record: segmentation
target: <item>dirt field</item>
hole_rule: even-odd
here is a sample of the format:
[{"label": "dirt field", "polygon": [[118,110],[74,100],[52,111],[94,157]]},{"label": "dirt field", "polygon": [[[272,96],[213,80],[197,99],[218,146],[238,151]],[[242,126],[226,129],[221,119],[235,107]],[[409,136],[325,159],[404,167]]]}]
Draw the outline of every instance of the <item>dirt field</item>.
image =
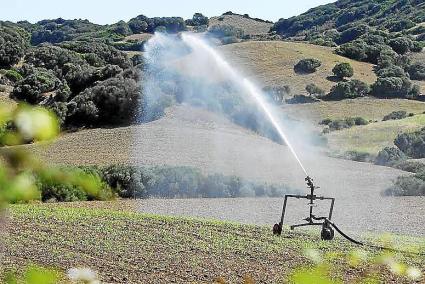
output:
[{"label": "dirt field", "polygon": [[254,35],[258,35],[267,34],[273,24],[254,20],[253,19],[245,18],[239,15],[224,15],[210,18],[209,22],[209,26],[218,25],[230,25],[244,31],[244,34]]},{"label": "dirt field", "polygon": [[[112,129],[94,129],[63,135],[52,145],[43,147],[32,145],[26,147],[51,162],[63,164],[94,164],[131,163],[149,165],[176,165],[196,167],[207,173],[219,172],[228,175],[237,175],[255,181],[279,184],[283,183],[301,189],[305,188],[304,180],[305,175],[297,165],[287,147],[277,144],[233,124],[221,117],[195,108],[181,106],[170,109],[167,116],[157,121],[137,126]],[[301,141],[295,141],[295,145],[308,172],[321,188],[317,193],[336,197],[335,220],[345,228],[355,230],[402,232],[413,234],[425,234],[422,224],[422,217],[425,213],[424,198],[401,198],[381,197],[380,192],[389,186],[396,177],[407,173],[394,169],[368,164],[330,158],[322,156],[317,149],[303,148]],[[280,200],[269,201],[262,199],[242,206],[237,202],[221,209],[230,218],[235,215],[235,220],[251,220],[253,223],[274,223],[279,216]],[[246,213],[237,216],[238,212],[246,212],[254,208],[252,204],[259,204],[259,209],[253,209],[253,214],[263,214],[259,222],[254,218],[246,218]],[[299,202],[293,220],[305,213],[305,202]],[[187,204],[182,202],[178,207],[170,207],[173,211],[187,213]],[[269,204],[273,204],[272,209],[260,209]],[[201,203],[193,208],[204,209]],[[166,213],[159,208],[157,213]],[[189,214],[197,215],[195,211]]]}]

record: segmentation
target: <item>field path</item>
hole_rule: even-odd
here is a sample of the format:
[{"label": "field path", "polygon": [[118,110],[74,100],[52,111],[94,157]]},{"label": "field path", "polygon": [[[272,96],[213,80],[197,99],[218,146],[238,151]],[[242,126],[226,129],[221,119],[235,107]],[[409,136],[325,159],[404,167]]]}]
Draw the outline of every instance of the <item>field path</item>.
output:
[{"label": "field path", "polygon": [[[199,168],[206,173],[222,173],[226,175],[238,175],[251,180],[270,183],[282,183],[305,190],[304,175],[290,154],[286,146],[280,145],[233,124],[224,118],[201,110],[184,106],[171,108],[165,117],[157,121],[137,126],[109,129],[93,129],[63,135],[51,146],[26,146],[51,162],[62,164],[97,164],[126,163],[149,165],[179,165]],[[405,172],[390,168],[320,156],[318,152],[304,150],[299,152],[302,161],[310,174],[321,188],[317,191],[317,195],[328,195],[336,197],[335,220],[342,228],[357,231],[386,231],[419,235],[425,235],[425,228],[422,223],[425,212],[425,198],[387,197],[380,196],[381,191],[391,185],[393,179]],[[233,199],[229,200],[152,200],[142,201],[142,211],[164,214],[191,215],[239,221],[250,223],[272,224],[279,219],[282,199]],[[290,222],[294,222],[307,211],[306,200],[291,202]]]}]

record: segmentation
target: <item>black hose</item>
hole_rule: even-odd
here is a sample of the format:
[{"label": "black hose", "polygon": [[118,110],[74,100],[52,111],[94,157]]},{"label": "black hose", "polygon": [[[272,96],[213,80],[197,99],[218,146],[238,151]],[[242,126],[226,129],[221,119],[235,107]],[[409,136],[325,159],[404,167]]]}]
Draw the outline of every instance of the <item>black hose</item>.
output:
[{"label": "black hose", "polygon": [[406,254],[423,255],[425,255],[425,253],[417,252],[413,252],[396,249],[388,247],[373,245],[374,244],[369,244],[358,241],[350,237],[346,234],[340,229],[339,229],[337,225],[336,225],[332,222],[329,219],[325,218],[326,221],[325,222],[329,223],[334,229],[346,239],[355,244],[362,246],[366,246],[368,247],[377,249],[390,251],[395,252]]}]

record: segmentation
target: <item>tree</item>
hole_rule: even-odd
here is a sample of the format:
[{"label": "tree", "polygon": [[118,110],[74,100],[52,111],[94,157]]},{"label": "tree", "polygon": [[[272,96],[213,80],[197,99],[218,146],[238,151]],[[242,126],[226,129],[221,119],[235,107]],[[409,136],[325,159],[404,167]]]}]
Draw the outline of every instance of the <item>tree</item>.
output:
[{"label": "tree", "polygon": [[25,32],[22,30],[11,28],[12,27],[2,26],[0,22],[0,67],[8,68],[18,63],[20,59],[24,56],[28,43],[28,39]]},{"label": "tree", "polygon": [[396,147],[385,147],[384,149],[379,152],[377,157],[375,161],[375,164],[380,165],[386,165],[391,166],[398,162],[402,161],[407,159],[406,155],[398,148]]},{"label": "tree", "polygon": [[313,73],[317,71],[317,68],[321,66],[322,64],[318,59],[310,58],[308,59],[303,59],[298,62],[294,67],[294,71],[297,73]]},{"label": "tree", "polygon": [[310,96],[314,95],[318,95],[321,96],[325,94],[325,91],[313,83],[309,83],[311,84],[306,85],[306,90]]},{"label": "tree", "polygon": [[404,54],[410,51],[411,48],[413,48],[413,42],[410,38],[404,37],[399,37],[389,41],[389,44],[393,50],[399,54]]},{"label": "tree", "polygon": [[408,156],[416,159],[425,158],[425,127],[420,130],[415,132],[399,134],[394,141],[395,145]]},{"label": "tree", "polygon": [[342,80],[346,77],[351,77],[354,75],[354,71],[352,67],[349,63],[338,63],[340,64],[336,64],[332,70],[332,71],[337,78],[341,80]]},{"label": "tree", "polygon": [[416,80],[425,80],[425,63],[421,62],[416,62],[408,66],[407,71],[409,74],[411,79]]},{"label": "tree", "polygon": [[192,18],[192,19],[186,21],[186,24],[193,26],[207,26],[209,22],[209,18],[200,13],[195,13]]},{"label": "tree", "polygon": [[418,92],[417,88],[413,86],[412,82],[406,77],[378,77],[377,81],[372,85],[372,95],[377,97],[384,98],[413,98],[417,96]]},{"label": "tree", "polygon": [[345,81],[340,82],[332,88],[328,96],[323,97],[323,99],[332,100],[352,99],[354,98],[361,97],[365,96],[369,94],[370,90],[369,86],[365,83],[361,81],[357,80],[352,80],[347,82]]}]

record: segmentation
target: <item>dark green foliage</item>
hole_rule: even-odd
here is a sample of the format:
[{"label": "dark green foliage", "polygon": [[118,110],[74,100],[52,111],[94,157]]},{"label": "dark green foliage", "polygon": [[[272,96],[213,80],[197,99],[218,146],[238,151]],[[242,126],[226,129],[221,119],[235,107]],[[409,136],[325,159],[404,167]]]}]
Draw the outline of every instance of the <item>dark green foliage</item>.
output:
[{"label": "dark green foliage", "polygon": [[107,44],[98,42],[93,42],[76,41],[72,42],[66,42],[61,44],[60,46],[78,53],[83,54],[83,58],[91,65],[98,67],[108,64],[121,66],[119,67],[124,68],[128,68],[132,66],[131,62],[128,58],[126,54]]},{"label": "dark green foliage", "polygon": [[28,45],[28,41],[27,34],[22,30],[16,27],[7,26],[0,21],[0,67],[8,68],[18,63],[20,59],[24,56],[26,49]]},{"label": "dark green foliage", "polygon": [[391,120],[395,120],[402,119],[406,118],[408,115],[406,111],[394,111],[389,114],[385,116],[384,115],[383,121]]},{"label": "dark green foliage", "polygon": [[386,28],[388,28],[390,32],[398,32],[409,29],[415,26],[416,25],[412,20],[408,19],[398,19],[388,23],[386,26]]},{"label": "dark green foliage", "polygon": [[192,26],[207,26],[209,23],[209,18],[200,13],[195,13],[191,19],[186,20],[186,24]]},{"label": "dark green foliage", "polygon": [[340,35],[336,43],[338,44],[342,44],[353,41],[353,40],[357,39],[361,36],[365,34],[369,31],[369,27],[368,26],[364,24],[360,24],[348,29],[344,30]]},{"label": "dark green foliage", "polygon": [[43,68],[35,68],[32,73],[28,75],[22,80],[17,83],[11,95],[15,99],[27,102],[31,104],[37,104],[47,99],[54,94],[47,94],[55,91],[64,92],[63,96],[70,92],[67,85],[59,80],[52,71],[47,70]]},{"label": "dark green foliage", "polygon": [[148,25],[146,21],[145,22],[146,17],[142,16],[137,16],[139,17],[133,18],[128,22],[129,29],[130,28],[132,32],[132,33],[136,34],[146,32],[148,27]]},{"label": "dark green foliage", "polygon": [[214,37],[219,38],[228,38],[230,37],[241,38],[244,36],[244,32],[242,30],[230,25],[218,24],[220,25],[214,25],[209,27],[208,30],[208,34]]},{"label": "dark green foliage", "polygon": [[384,195],[393,196],[425,196],[425,180],[420,178],[419,178],[418,174],[414,176],[404,176],[398,177],[393,186],[387,189],[383,193]]},{"label": "dark green foliage", "polygon": [[398,148],[396,147],[385,147],[385,148],[381,150],[375,160],[375,164],[379,165],[390,166],[394,165],[398,163],[407,159],[406,155]]},{"label": "dark green foliage", "polygon": [[407,68],[407,72],[409,73],[411,79],[414,80],[425,80],[425,63],[421,62],[416,62],[412,64]]},{"label": "dark green foliage", "polygon": [[330,92],[327,96],[322,97],[322,99],[329,100],[335,100],[350,99],[354,98],[367,96],[369,94],[370,90],[369,86],[365,83],[361,81],[357,80],[352,80],[345,82],[347,81],[339,82],[337,85],[333,86]]},{"label": "dark green foliage", "polygon": [[111,124],[130,123],[134,118],[135,112],[138,106],[138,100],[140,91],[140,87],[135,80],[118,76],[101,82],[95,86],[86,89],[72,99],[68,105],[70,120],[75,123],[87,123],[91,122],[93,125],[100,124]]},{"label": "dark green foliage", "polygon": [[307,84],[305,89],[310,96],[316,95],[317,96],[323,96],[325,93],[325,91],[313,83]]},{"label": "dark green foliage", "polygon": [[408,156],[417,159],[421,158],[425,158],[425,127],[420,130],[415,132],[409,133],[403,133],[398,135],[394,141],[394,144],[403,152]]},{"label": "dark green foliage", "polygon": [[286,103],[291,104],[299,104],[312,103],[317,102],[320,100],[311,96],[299,95],[295,95],[291,98],[290,99],[286,99]]},{"label": "dark green foliage", "polygon": [[413,47],[413,42],[410,38],[404,37],[398,37],[400,38],[396,38],[389,41],[389,44],[393,50],[399,54],[404,54],[410,51]]},{"label": "dark green foliage", "polygon": [[322,63],[317,59],[310,58],[308,59],[303,59],[298,62],[294,67],[294,71],[298,73],[303,73],[307,74],[316,72],[318,67],[320,67]]},{"label": "dark green foliage", "polygon": [[365,60],[367,57],[367,47],[363,41],[356,41],[358,42],[348,43],[343,45],[339,47],[336,51],[337,54],[356,60],[361,61]]},{"label": "dark green foliage", "polygon": [[376,75],[381,78],[392,77],[406,78],[406,74],[405,71],[401,67],[394,65],[390,65],[387,67],[383,68],[376,71]]},{"label": "dark green foliage", "polygon": [[354,126],[357,126],[366,125],[370,123],[365,119],[361,117],[348,117],[350,118],[341,119],[337,119],[333,120],[328,118],[321,121],[319,124],[328,126],[329,131],[333,131],[345,129],[350,128]]},{"label": "dark green foliage", "polygon": [[28,52],[25,58],[27,64],[30,64],[36,67],[41,67],[46,68],[53,71],[60,77],[62,76],[62,69],[65,64],[71,63],[77,65],[82,65],[86,64],[85,60],[77,53],[57,46],[47,45],[49,44],[33,48]]},{"label": "dark green foliage", "polygon": [[337,78],[341,80],[345,78],[346,77],[351,77],[354,75],[354,71],[352,67],[349,63],[338,63],[340,64],[336,64],[332,70],[332,71]]},{"label": "dark green foliage", "polygon": [[102,175],[103,179],[120,197],[125,198],[141,198],[146,196],[145,185],[143,184],[143,180],[148,186],[150,183],[142,179],[142,175],[138,169],[134,167],[129,166],[117,165],[112,165],[102,169]]},{"label": "dark green foliage", "polygon": [[3,76],[12,82],[15,83],[23,79],[22,75],[16,70],[14,69],[9,69],[11,70],[7,70],[5,74]]},{"label": "dark green foliage", "polygon": [[421,172],[425,173],[425,163],[414,161],[409,160],[405,160],[394,164],[393,167],[400,169],[404,171],[415,173],[419,173]]},{"label": "dark green foliage", "polygon": [[112,32],[118,34],[122,36],[126,36],[132,34],[132,31],[127,23],[123,21],[119,21],[119,22],[111,26],[110,28]]},{"label": "dark green foliage", "polygon": [[415,98],[419,95],[419,91],[411,82],[408,78],[404,77],[387,77],[381,78],[383,77],[378,77],[377,81],[372,85],[372,90],[371,94],[376,97],[383,98]]}]

